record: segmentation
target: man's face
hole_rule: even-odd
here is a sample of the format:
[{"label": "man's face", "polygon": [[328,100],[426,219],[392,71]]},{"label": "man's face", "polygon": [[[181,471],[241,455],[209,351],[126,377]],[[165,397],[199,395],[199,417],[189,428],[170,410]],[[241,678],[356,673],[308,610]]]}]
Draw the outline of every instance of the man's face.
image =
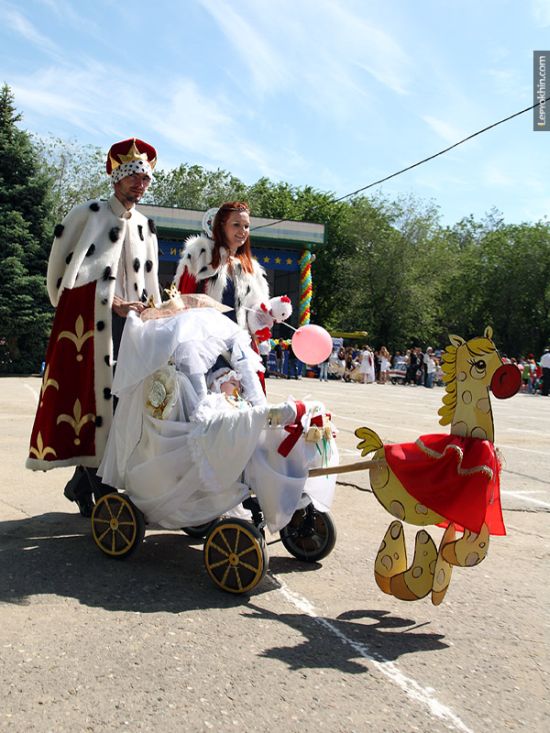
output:
[{"label": "man's face", "polygon": [[126,176],[114,184],[114,191],[116,196],[122,204],[128,208],[139,202],[151,182],[151,178],[146,173],[135,173],[131,175]]}]

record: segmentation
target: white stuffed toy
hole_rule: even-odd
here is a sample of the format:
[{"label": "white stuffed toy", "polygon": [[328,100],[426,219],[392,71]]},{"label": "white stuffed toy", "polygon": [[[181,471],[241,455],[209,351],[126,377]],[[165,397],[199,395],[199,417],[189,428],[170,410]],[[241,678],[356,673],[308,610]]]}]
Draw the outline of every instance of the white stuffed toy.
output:
[{"label": "white stuffed toy", "polygon": [[247,318],[249,330],[259,342],[268,340],[272,337],[271,329],[274,323],[280,323],[287,320],[292,313],[292,306],[290,298],[285,295],[271,298],[267,304],[262,303],[250,310]]}]

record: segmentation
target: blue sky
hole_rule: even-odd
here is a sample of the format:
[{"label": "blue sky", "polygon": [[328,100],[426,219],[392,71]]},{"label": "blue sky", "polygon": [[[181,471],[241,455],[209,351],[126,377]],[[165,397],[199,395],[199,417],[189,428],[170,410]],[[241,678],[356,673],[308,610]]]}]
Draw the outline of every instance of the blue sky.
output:
[{"label": "blue sky", "polygon": [[[167,169],[185,163],[225,169],[250,184],[262,176],[300,186],[309,185],[340,197],[440,150],[473,132],[532,104],[532,52],[550,48],[550,0],[204,0],[145,1],[0,0],[0,81],[10,84],[26,130],[108,148],[113,141],[136,135],[158,147],[160,167]],[[537,221],[550,215],[549,132],[533,132],[530,112],[484,134],[445,155],[372,190],[391,197],[410,194],[438,205],[443,223],[451,224],[472,213],[478,219],[495,206],[508,222]]]}]

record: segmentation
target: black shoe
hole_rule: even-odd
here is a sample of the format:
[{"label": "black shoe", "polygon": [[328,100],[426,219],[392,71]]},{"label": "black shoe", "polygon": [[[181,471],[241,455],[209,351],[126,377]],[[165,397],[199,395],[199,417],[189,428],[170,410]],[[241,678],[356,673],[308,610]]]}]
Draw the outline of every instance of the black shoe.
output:
[{"label": "black shoe", "polygon": [[78,466],[75,470],[74,474],[67,484],[64,489],[64,495],[69,501],[77,503],[81,516],[86,517],[91,517],[94,506],[94,502],[91,492],[91,487],[88,491],[88,481],[84,467]]},{"label": "black shoe", "polygon": [[91,517],[95,505],[91,495],[86,495],[75,499],[80,511],[81,516],[87,518]]},{"label": "black shoe", "polygon": [[79,493],[78,490],[80,483],[85,477],[84,470],[82,466],[77,466],[72,476],[66,485],[64,489],[64,495],[68,500],[72,502],[76,501],[77,494]]},{"label": "black shoe", "polygon": [[87,494],[79,497],[76,497],[71,487],[67,486],[64,491],[64,496],[71,501],[76,503],[78,505],[81,516],[89,518],[92,514],[94,506],[94,502],[91,494]]}]

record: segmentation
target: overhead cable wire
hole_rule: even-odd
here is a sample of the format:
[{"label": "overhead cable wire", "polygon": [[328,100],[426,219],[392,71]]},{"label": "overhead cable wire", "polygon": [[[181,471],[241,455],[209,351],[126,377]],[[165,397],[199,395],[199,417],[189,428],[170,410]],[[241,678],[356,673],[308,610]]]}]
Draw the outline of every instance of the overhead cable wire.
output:
[{"label": "overhead cable wire", "polygon": [[[550,100],[550,96],[540,101],[479,130],[440,151],[417,162],[369,184],[343,196],[333,199],[329,203],[333,204],[345,200],[398,176],[440,156],[483,133],[534,109]],[[284,218],[269,223],[251,227],[251,231],[270,227],[289,220]]]}]

